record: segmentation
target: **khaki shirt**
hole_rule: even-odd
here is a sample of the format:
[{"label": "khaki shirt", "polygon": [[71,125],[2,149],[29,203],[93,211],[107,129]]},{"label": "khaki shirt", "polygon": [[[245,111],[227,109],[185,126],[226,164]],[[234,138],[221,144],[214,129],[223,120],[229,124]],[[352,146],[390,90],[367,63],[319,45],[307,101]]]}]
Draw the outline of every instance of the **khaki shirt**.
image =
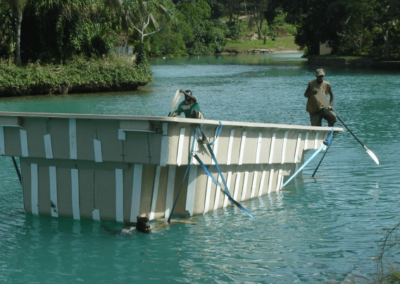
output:
[{"label": "khaki shirt", "polygon": [[[317,83],[317,80],[312,80],[314,81],[310,81],[308,87],[306,91],[319,91],[326,95],[327,96],[331,90],[331,84],[325,80],[320,84]],[[317,112],[327,106],[317,99],[315,95],[311,95],[308,99],[306,107],[306,111],[310,113],[314,113]]]}]

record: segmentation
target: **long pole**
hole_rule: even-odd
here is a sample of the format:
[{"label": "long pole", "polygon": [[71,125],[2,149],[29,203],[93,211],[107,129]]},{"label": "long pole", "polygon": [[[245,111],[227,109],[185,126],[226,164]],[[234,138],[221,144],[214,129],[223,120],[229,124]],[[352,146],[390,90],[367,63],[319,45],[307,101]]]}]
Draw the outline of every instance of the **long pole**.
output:
[{"label": "long pole", "polygon": [[341,119],[337,114],[336,112],[335,112],[338,119],[342,124],[350,133],[365,149],[367,153],[375,162],[375,163],[379,165],[380,164],[379,160],[376,155],[361,142],[353,133],[344,123]]},{"label": "long pole", "polygon": [[13,162],[15,168],[21,184],[22,186],[22,180],[20,172],[14,156],[12,156]]},{"label": "long pole", "polygon": [[333,138],[330,144],[329,144],[326,150],[321,159],[312,175],[312,177],[314,177],[319,167],[323,160],[331,145],[333,141]]}]

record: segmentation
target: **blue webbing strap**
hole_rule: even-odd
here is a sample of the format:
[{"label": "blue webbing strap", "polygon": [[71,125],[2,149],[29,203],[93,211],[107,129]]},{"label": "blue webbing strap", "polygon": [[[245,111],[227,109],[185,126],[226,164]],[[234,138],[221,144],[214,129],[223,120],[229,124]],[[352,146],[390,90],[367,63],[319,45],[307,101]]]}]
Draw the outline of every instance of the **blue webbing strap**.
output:
[{"label": "blue webbing strap", "polygon": [[194,147],[196,139],[197,131],[197,127],[194,132],[193,141],[191,151],[189,154],[189,159],[187,167],[182,181],[180,186],[175,200],[172,208],[168,219],[168,223],[170,223],[176,204],[177,204],[178,198],[184,182],[189,171],[192,157],[193,155]]},{"label": "blue webbing strap", "polygon": [[[213,145],[218,138],[221,132],[222,128],[222,123],[220,120],[219,123],[220,124],[217,130],[217,134],[216,132],[215,138],[213,142],[209,143],[209,145]],[[201,124],[200,127],[199,127],[204,137],[205,137],[205,136],[201,128]]]},{"label": "blue webbing strap", "polygon": [[218,186],[221,186],[221,184],[216,180],[208,169],[197,155],[198,154],[194,155],[194,158],[198,161],[200,165],[208,176],[210,176],[210,177],[214,183]]},{"label": "blue webbing strap", "polygon": [[[221,131],[222,127],[222,123],[220,120],[220,125],[217,131],[217,134],[215,140],[211,143],[207,143],[207,147],[210,153],[218,171],[219,175],[221,178],[225,188],[223,191],[226,195],[232,204],[236,205],[238,207],[245,213],[253,219],[255,219],[255,217],[246,209],[239,203],[233,199],[230,193],[224,177],[221,171],[218,163],[214,153],[211,147],[211,145],[215,142],[219,135]],[[208,169],[207,169],[206,173],[211,177],[213,181],[215,181],[217,185],[219,185],[218,181],[217,183],[211,174]],[[199,163],[201,164],[203,169],[206,168],[204,164],[198,159]],[[201,128],[200,124],[199,128],[202,133],[203,137],[206,137],[204,133]]]},{"label": "blue webbing strap", "polygon": [[317,155],[325,146],[329,146],[329,145],[331,142],[333,135],[334,129],[332,126],[332,130],[329,137],[327,138],[315,152],[297,171],[282,185],[282,188],[286,186],[302,169]]}]

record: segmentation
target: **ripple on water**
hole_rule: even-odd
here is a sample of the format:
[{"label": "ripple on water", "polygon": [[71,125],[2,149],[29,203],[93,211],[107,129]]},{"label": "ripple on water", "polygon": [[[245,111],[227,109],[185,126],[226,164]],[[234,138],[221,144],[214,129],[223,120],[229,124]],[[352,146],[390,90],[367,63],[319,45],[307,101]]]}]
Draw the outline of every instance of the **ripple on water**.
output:
[{"label": "ripple on water", "polygon": [[[191,219],[199,225],[175,224],[147,235],[134,232],[128,236],[111,235],[97,222],[19,215],[22,205],[22,192],[11,158],[0,156],[0,217],[0,283],[74,283],[78,282],[101,283],[288,283],[298,282],[321,283],[351,281],[354,273],[371,276],[377,267],[372,259],[379,254],[377,243],[398,221],[399,212],[397,170],[400,145],[398,115],[396,111],[400,103],[400,98],[396,93],[400,84],[393,74],[372,72],[367,70],[345,70],[326,67],[327,80],[331,82],[335,96],[335,106],[341,118],[360,140],[377,155],[381,162],[381,166],[376,166],[363,147],[346,131],[338,135],[318,170],[317,179],[309,179],[320,160],[321,154],[304,169],[302,178],[295,179],[286,190],[294,192],[268,195],[242,204],[257,218],[254,222],[238,209],[231,207]],[[155,82],[137,92],[29,98],[2,98],[1,110],[16,111],[153,115],[165,116],[168,112],[172,98],[178,88],[191,89],[197,97],[207,118],[214,119],[309,125],[309,119],[305,109],[304,91],[308,81],[314,78],[314,69],[301,62],[287,62],[275,57],[273,62],[266,56],[163,60],[153,65]],[[118,229],[121,225],[105,223],[112,229]]]}]

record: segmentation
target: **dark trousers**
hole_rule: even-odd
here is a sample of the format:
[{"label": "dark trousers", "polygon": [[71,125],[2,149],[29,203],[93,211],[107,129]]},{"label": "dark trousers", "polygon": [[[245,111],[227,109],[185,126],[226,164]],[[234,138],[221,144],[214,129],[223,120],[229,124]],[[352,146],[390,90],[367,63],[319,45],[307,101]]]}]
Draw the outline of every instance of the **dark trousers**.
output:
[{"label": "dark trousers", "polygon": [[322,119],[324,119],[328,122],[328,126],[332,126],[337,122],[337,118],[335,113],[333,110],[326,108],[314,113],[310,113],[310,117],[311,125],[314,126],[322,126]]}]

